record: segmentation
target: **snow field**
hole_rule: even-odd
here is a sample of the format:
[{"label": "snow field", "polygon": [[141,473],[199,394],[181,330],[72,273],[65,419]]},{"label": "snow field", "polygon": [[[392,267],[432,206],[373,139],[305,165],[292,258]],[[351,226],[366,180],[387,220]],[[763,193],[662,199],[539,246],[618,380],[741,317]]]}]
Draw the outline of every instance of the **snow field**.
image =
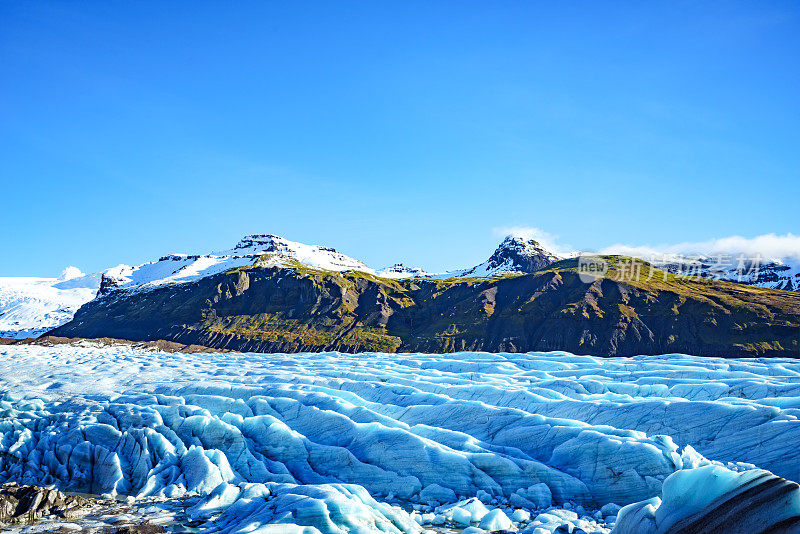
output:
[{"label": "snow field", "polygon": [[58,278],[8,277],[0,277],[0,337],[17,338],[36,337],[49,330],[70,321],[79,307],[95,297],[100,283],[100,274],[85,275],[74,267],[67,267]]}]

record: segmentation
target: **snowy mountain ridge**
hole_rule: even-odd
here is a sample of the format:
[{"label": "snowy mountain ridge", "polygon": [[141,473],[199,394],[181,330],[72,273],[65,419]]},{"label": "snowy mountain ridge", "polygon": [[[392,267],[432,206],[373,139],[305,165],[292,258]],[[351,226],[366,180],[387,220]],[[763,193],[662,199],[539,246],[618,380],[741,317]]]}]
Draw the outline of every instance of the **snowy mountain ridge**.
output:
[{"label": "snowy mountain ridge", "polygon": [[[380,269],[371,268],[361,261],[326,246],[304,244],[270,234],[251,234],[243,237],[233,248],[205,254],[170,254],[153,261],[134,266],[121,264],[100,273],[85,275],[72,266],[59,278],[0,277],[0,337],[32,337],[68,322],[79,307],[99,294],[104,295],[118,290],[143,291],[171,284],[192,282],[236,268],[256,265],[295,268],[298,263],[313,268],[342,272],[355,271],[385,278],[402,279],[438,279],[484,277],[491,278],[510,273],[531,273],[563,258],[547,250],[534,240],[516,236],[507,236],[486,261],[470,268],[434,273],[399,263]],[[677,255],[648,260],[660,268],[677,274],[714,278],[774,289],[800,291],[800,258],[769,258],[758,263],[737,261],[736,257],[729,257],[724,265],[713,256],[696,256],[688,260]]]},{"label": "snowy mountain ridge", "polygon": [[[244,237],[231,249],[199,255],[173,254],[164,256],[155,261],[136,266],[120,265],[104,272],[101,293],[105,294],[113,290],[144,290],[172,283],[182,283],[195,281],[205,277],[235,268],[255,265],[292,267],[294,261],[310,267],[334,271],[358,271],[376,275],[384,273],[370,268],[360,261],[339,252],[329,247],[299,243],[272,234],[255,234]],[[405,269],[398,269],[394,267],[385,271],[387,277],[404,277],[409,275]]]},{"label": "snowy mountain ridge", "polygon": [[295,261],[309,267],[341,272],[346,271],[358,271],[386,278],[431,278],[490,277],[512,272],[533,272],[559,259],[556,255],[545,250],[534,240],[527,240],[520,237],[508,236],[485,262],[471,268],[438,273],[430,273],[420,268],[410,267],[400,263],[381,269],[370,268],[365,263],[325,246],[303,244],[270,234],[256,234],[243,237],[234,248],[204,255],[170,254],[158,260],[137,266],[120,265],[104,272],[101,293],[119,289],[136,290],[154,288],[165,284],[190,282],[234,268],[255,265],[292,267]]}]

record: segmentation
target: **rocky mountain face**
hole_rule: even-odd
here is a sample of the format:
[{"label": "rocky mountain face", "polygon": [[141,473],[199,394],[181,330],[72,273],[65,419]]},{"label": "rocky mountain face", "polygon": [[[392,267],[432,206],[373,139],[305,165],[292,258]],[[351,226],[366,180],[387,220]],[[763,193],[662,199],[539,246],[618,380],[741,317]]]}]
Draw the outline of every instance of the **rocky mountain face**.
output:
[{"label": "rocky mountain face", "polygon": [[658,354],[676,352],[713,356],[798,356],[800,294],[711,280],[688,280],[661,272],[645,281],[619,281],[620,257],[606,257],[610,267],[605,276],[586,284],[577,273],[578,260],[560,260],[532,273],[501,277],[432,279],[386,279],[365,272],[316,269],[297,263],[290,267],[255,263],[179,284],[163,284],[145,291],[114,290],[80,308],[71,322],[50,332],[55,336],[92,338],[107,337],[140,341],[165,340],[217,348],[263,352],[325,351],[444,352],[466,350],[523,352],[528,351],[565,350],[579,354],[612,355]]},{"label": "rocky mountain face", "polygon": [[451,273],[455,276],[467,277],[474,276],[491,276],[511,272],[531,273],[541,269],[559,260],[557,256],[546,250],[535,240],[512,236],[507,236],[487,261],[472,268]]},{"label": "rocky mountain face", "polygon": [[[162,340],[220,348],[261,351],[338,350],[426,351],[481,350],[497,351],[560,350],[604,355],[676,352],[722,355],[797,355],[796,305],[785,307],[794,296],[765,290],[800,290],[799,266],[777,260],[760,263],[722,263],[703,257],[681,262],[666,259],[656,265],[668,273],[669,285],[661,275],[639,282],[621,282],[609,274],[598,283],[584,284],[576,274],[576,259],[560,259],[533,240],[508,236],[485,262],[471,268],[436,274],[398,264],[379,271],[331,248],[294,242],[271,234],[246,235],[234,248],[208,254],[172,254],[138,266],[120,265],[96,276],[48,282],[49,308],[41,304],[41,284],[0,283],[0,327],[7,322],[18,332],[42,332],[71,321],[53,332],[69,337],[113,337],[141,341]],[[62,306],[59,302],[74,293],[82,300]],[[91,281],[90,288],[72,288],[84,278]],[[79,305],[91,300],[72,318]],[[39,330],[25,330],[35,323]]]}]

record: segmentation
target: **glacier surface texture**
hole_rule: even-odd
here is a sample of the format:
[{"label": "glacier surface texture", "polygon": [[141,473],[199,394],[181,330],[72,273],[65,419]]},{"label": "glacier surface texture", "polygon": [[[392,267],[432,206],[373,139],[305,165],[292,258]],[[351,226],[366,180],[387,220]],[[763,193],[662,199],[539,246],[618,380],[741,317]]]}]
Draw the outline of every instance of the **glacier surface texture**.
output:
[{"label": "glacier surface texture", "polygon": [[86,343],[81,346],[0,346],[0,482],[12,481],[121,498],[193,499],[187,513],[203,524],[206,532],[296,532],[313,533],[519,530],[538,534],[565,531],[664,532],[713,520],[725,526],[724,511],[752,512],[790,530],[800,512],[800,422],[800,360],[733,360],[674,355],[627,358],[598,358],[561,353],[499,354],[314,354],[168,353],[121,346],[101,347]]}]

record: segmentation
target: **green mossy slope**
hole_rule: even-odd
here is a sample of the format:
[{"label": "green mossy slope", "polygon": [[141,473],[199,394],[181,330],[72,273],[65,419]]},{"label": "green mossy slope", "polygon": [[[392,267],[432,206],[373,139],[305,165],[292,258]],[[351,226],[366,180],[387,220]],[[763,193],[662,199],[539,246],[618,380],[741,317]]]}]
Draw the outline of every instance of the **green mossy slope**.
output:
[{"label": "green mossy slope", "polygon": [[298,264],[289,268],[256,266],[238,269],[187,284],[173,285],[142,292],[113,292],[82,307],[71,322],[49,333],[58,336],[95,338],[108,337],[140,341],[165,340],[227,349],[268,352],[322,351],[443,352],[464,350],[513,351],[567,350],[574,353],[613,356],[678,352],[711,356],[798,356],[798,334],[800,330],[800,294],[717,281],[681,279],[645,265],[638,280],[629,278],[629,258],[607,257],[610,268],[604,277],[587,284],[578,277],[576,260],[563,260],[535,273],[494,279],[389,280],[362,273],[342,273],[313,269]]}]

